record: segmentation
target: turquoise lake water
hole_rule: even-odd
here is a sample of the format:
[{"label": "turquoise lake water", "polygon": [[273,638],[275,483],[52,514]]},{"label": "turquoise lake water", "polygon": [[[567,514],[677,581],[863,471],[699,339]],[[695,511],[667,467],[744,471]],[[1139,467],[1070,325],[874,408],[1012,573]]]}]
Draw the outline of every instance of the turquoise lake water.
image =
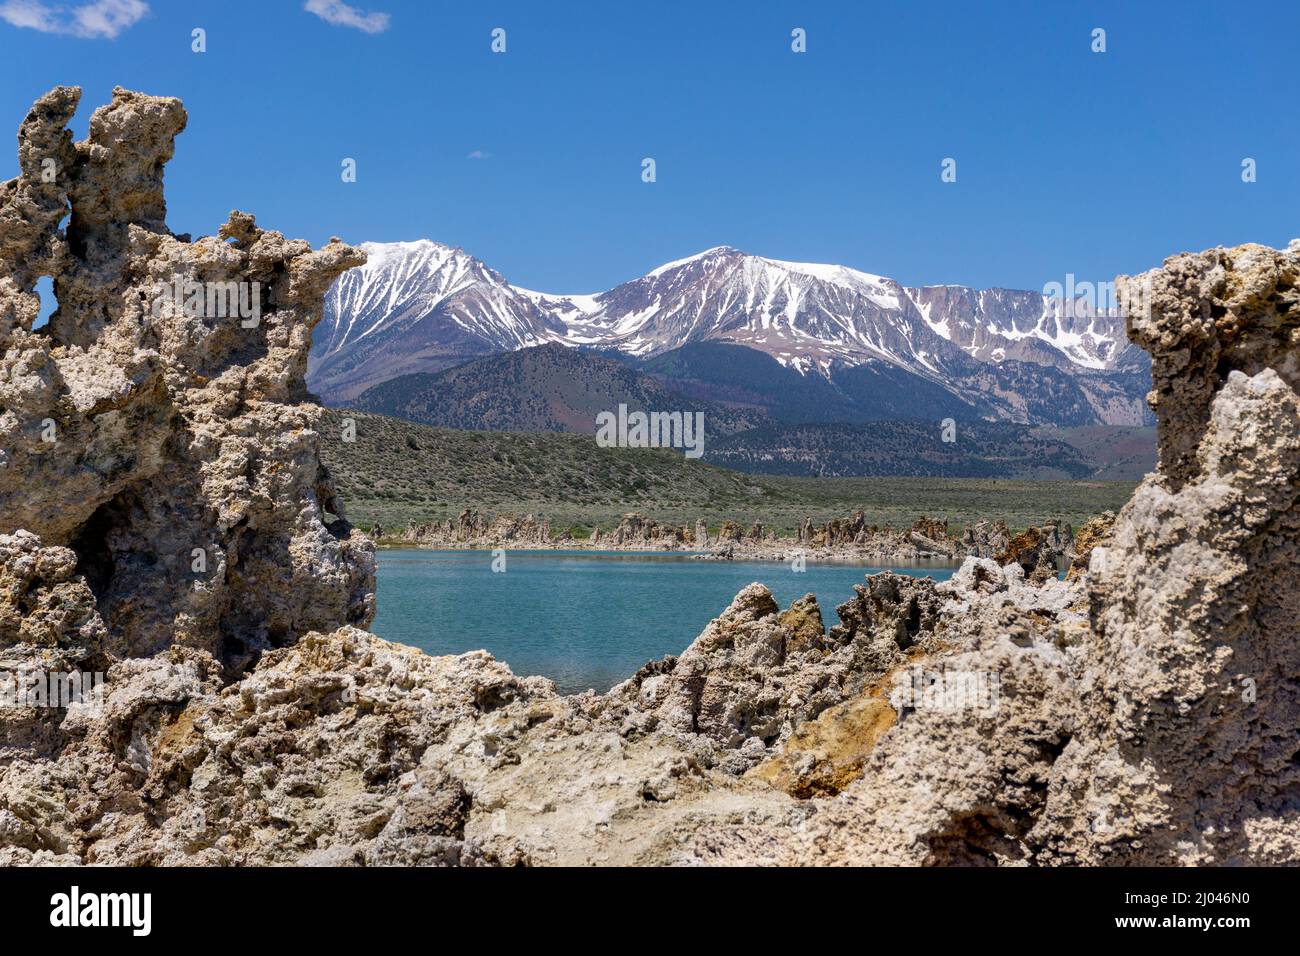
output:
[{"label": "turquoise lake water", "polygon": [[[833,608],[851,597],[853,584],[862,582],[865,574],[883,569],[864,566],[808,564],[805,572],[795,573],[787,563],[694,561],[685,555],[617,552],[508,551],[505,573],[493,572],[491,551],[381,550],[377,586],[378,614],[371,630],[379,636],[439,655],[486,649],[520,675],[541,674],[554,680],[562,694],[593,688],[602,692],[635,672],[645,662],[684,650],[714,617],[718,616],[744,586],[758,580],[770,588],[782,608],[810,591],[818,597],[827,627],[838,621]],[[894,568],[902,573],[949,578],[953,568]]]}]

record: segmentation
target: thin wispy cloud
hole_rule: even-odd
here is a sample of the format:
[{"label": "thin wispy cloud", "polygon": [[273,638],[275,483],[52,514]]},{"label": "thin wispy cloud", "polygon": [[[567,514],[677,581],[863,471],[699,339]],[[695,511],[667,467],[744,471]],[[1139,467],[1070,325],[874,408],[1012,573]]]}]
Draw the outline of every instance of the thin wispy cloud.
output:
[{"label": "thin wispy cloud", "polygon": [[388,13],[373,11],[362,11],[339,0],[308,0],[304,9],[332,25],[354,28],[370,34],[377,34],[385,31],[389,27],[390,17]]},{"label": "thin wispy cloud", "polygon": [[467,154],[468,159],[484,160],[490,158],[491,154],[483,150],[476,149]]},{"label": "thin wispy cloud", "polygon": [[0,4],[0,19],[16,27],[31,29],[46,33],[65,35],[89,39],[113,39],[142,19],[149,11],[149,5],[143,0],[99,0],[75,5],[51,4],[38,0],[3,0]]}]

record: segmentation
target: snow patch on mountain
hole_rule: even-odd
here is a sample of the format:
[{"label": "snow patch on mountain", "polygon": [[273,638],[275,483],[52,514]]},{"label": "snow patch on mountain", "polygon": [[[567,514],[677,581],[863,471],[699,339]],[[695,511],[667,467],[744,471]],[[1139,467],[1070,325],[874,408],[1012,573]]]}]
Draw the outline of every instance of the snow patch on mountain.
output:
[{"label": "snow patch on mountain", "polygon": [[615,349],[643,359],[696,342],[723,341],[754,348],[803,373],[829,377],[834,366],[884,362],[948,388],[984,363],[1021,362],[1055,367],[1071,374],[1113,370],[1128,347],[1120,317],[1080,314],[1037,292],[942,285],[907,288],[892,279],[837,264],[805,263],[750,255],[729,246],[717,246],[665,264],[607,291],[584,294],[556,294],[517,287],[465,251],[428,240],[390,243],[363,243],[370,261],[342,276],[330,291],[309,362],[309,376],[336,397],[408,371],[441,367],[476,356],[549,343]]}]

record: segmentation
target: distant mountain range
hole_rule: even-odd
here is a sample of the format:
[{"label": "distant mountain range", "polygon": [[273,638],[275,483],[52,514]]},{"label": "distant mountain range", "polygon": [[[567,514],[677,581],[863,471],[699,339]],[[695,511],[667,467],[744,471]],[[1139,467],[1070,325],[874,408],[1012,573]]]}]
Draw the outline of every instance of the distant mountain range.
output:
[{"label": "distant mountain range", "polygon": [[[1119,425],[1069,429],[983,420],[945,390],[886,365],[840,366],[831,378],[800,374],[765,354],[737,345],[709,342],[682,347],[642,363],[552,343],[487,357],[435,373],[412,373],[372,387],[349,404],[351,408],[437,427],[485,431],[593,433],[597,413],[623,405],[639,411],[701,411],[705,421],[704,461],[750,473],[833,477],[863,475],[976,477],[1137,479],[1154,467],[1154,429]],[[942,418],[956,418],[955,441],[943,441]]]},{"label": "distant mountain range", "polygon": [[[663,266],[603,293],[563,296],[522,289],[462,250],[423,240],[409,243],[364,244],[370,261],[342,276],[330,291],[309,359],[308,383],[327,404],[356,406],[436,423],[455,417],[473,427],[590,431],[593,411],[608,409],[618,393],[652,404],[684,397],[707,406],[718,435],[754,422],[754,411],[776,422],[802,423],[952,418],[1064,426],[1146,424],[1152,419],[1144,401],[1151,379],[1145,354],[1126,342],[1122,318],[1069,308],[1038,292],[941,286],[914,288],[842,266],[783,262],[720,247]],[[536,388],[566,360],[550,349],[544,362],[515,367],[476,361],[549,344],[570,349],[569,373],[585,386]],[[479,398],[488,419],[463,403],[481,391],[475,378],[507,393]],[[527,368],[533,379],[513,377]],[[454,365],[467,369],[444,377]]]}]

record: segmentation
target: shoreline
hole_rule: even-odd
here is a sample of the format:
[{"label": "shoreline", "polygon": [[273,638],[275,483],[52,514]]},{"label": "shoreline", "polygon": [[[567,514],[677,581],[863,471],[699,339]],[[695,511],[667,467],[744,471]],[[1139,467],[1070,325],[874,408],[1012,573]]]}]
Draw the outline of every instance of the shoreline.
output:
[{"label": "shoreline", "polygon": [[[1048,579],[1075,559],[1075,529],[1055,518],[1016,534],[1002,521],[979,521],[955,534],[947,519],[916,518],[908,529],[868,524],[862,511],[818,525],[805,517],[794,536],[784,535],[756,520],[748,523],[727,519],[712,529],[700,518],[693,526],[665,524],[639,512],[626,512],[612,531],[592,530],[588,536],[575,536],[566,529],[554,534],[547,519],[506,513],[489,516],[467,507],[455,521],[420,523],[413,521],[399,534],[376,524],[367,533],[378,548],[407,547],[432,550],[519,550],[679,554],[693,560],[788,563],[792,566],[842,564],[887,568],[958,568],[969,557],[1018,562],[1027,574]],[[1114,521],[1109,513],[1098,520]]]},{"label": "shoreline", "polygon": [[376,551],[482,552],[489,553],[499,549],[512,553],[568,553],[593,556],[654,555],[700,561],[722,561],[779,564],[786,564],[795,559],[797,551],[808,564],[832,564],[887,569],[908,568],[954,570],[960,568],[967,556],[934,555],[933,558],[892,556],[879,553],[856,553],[842,550],[800,548],[796,541],[788,547],[760,548],[735,548],[728,554],[720,554],[716,548],[671,548],[633,545],[615,546],[608,545],[590,546],[571,541],[550,543],[526,542],[521,545],[508,542],[484,543],[431,543],[387,539],[375,542]]}]

